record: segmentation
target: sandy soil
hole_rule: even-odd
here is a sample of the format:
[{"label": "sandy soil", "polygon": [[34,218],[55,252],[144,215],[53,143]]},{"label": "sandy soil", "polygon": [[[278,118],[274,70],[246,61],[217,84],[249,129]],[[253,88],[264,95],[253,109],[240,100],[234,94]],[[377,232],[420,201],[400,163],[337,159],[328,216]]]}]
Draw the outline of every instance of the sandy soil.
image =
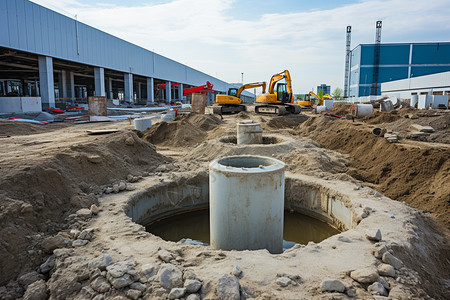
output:
[{"label": "sandy soil", "polygon": [[[183,116],[170,123],[159,123],[143,133],[134,132],[128,121],[109,123],[79,124],[50,124],[45,126],[0,122],[0,225],[0,286],[0,295],[7,300],[22,296],[28,286],[20,279],[45,261],[54,250],[48,244],[48,237],[61,236],[73,239],[69,229],[83,230],[88,227],[98,228],[96,239],[85,247],[75,248],[74,257],[97,256],[112,249],[114,261],[125,260],[134,255],[139,265],[160,262],[154,254],[145,260],[145,253],[156,253],[162,248],[182,257],[184,262],[193,263],[192,271],[203,280],[204,287],[201,296],[208,299],[215,299],[218,277],[237,264],[253,275],[240,280],[241,287],[247,287],[255,298],[297,298],[299,291],[295,286],[303,288],[302,297],[352,297],[347,294],[329,295],[319,292],[320,279],[325,275],[339,278],[352,288],[351,280],[345,272],[377,263],[371,253],[372,245],[359,238],[357,233],[349,231],[348,237],[356,243],[352,245],[340,244],[348,254],[342,257],[323,255],[324,259],[330,262],[328,271],[310,262],[315,260],[315,244],[299,249],[290,257],[303,257],[284,270],[296,284],[287,289],[278,287],[273,278],[278,271],[271,271],[283,257],[278,258],[263,252],[241,254],[227,251],[222,261],[222,255],[214,251],[204,251],[194,246],[183,248],[142,232],[139,225],[131,223],[122,210],[128,198],[111,192],[115,185],[133,183],[139,190],[164,180],[189,177],[206,170],[208,162],[217,157],[234,154],[256,154],[273,156],[284,161],[294,177],[298,175],[307,176],[313,181],[327,181],[338,190],[340,186],[349,193],[354,193],[354,185],[368,186],[356,198],[371,198],[371,187],[392,199],[402,202],[427,213],[418,212],[403,205],[392,204],[388,198],[382,197],[385,208],[377,207],[378,211],[400,210],[404,215],[399,220],[399,233],[405,236],[398,240],[388,239],[387,247],[405,262],[407,269],[403,271],[405,278],[416,276],[420,282],[402,283],[406,296],[414,293],[439,299],[446,298],[444,281],[449,282],[449,249],[448,245],[450,182],[449,112],[443,112],[407,110],[396,113],[380,114],[354,122],[325,116],[297,116],[275,117],[242,113],[222,119],[211,115],[195,115]],[[221,137],[234,135],[236,121],[250,118],[258,122],[275,143],[266,147],[250,146],[244,151],[232,143],[222,143]],[[405,139],[393,144],[371,133],[374,127],[381,127],[407,138],[411,124],[430,125],[437,130],[423,141]],[[39,274],[47,283],[49,294],[55,299],[61,298],[54,286],[69,268],[62,260],[55,270]],[[74,213],[83,208],[90,208],[93,204],[100,207],[100,217],[84,218]],[[91,129],[119,129],[117,133],[102,135],[88,135],[86,131]],[[131,245],[130,231],[146,237],[142,245]],[[146,295],[158,295],[166,297],[159,287],[149,287]],[[318,245],[331,250],[336,244],[336,238]],[[361,297],[370,296],[364,291],[365,286],[355,286]],[[78,282],[76,293],[86,284],[86,277]],[[399,237],[390,229],[384,229],[388,237]],[[361,200],[365,205],[378,206],[375,202]],[[345,113],[348,108],[341,107],[333,113]],[[340,259],[348,266],[331,264]],[[355,255],[354,247],[367,250]],[[417,241],[411,241],[412,231],[416,231]],[[424,262],[414,267],[414,257]],[[109,296],[121,296],[124,291],[116,291]],[[110,239],[112,231],[120,238]],[[305,269],[300,276],[297,267]],[[418,254],[409,253],[408,248]],[[352,254],[359,258],[352,260]]]}]

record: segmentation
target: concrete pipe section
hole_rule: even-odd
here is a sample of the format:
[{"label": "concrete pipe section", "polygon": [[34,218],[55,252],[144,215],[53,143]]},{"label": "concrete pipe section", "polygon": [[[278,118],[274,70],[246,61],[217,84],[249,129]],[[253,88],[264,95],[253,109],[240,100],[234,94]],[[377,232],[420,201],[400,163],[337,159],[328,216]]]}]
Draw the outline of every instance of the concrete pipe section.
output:
[{"label": "concrete pipe section", "polygon": [[283,245],[283,225],[285,180],[284,176],[285,164],[278,160],[272,158],[259,156],[229,156],[214,161],[209,165],[210,195],[210,240],[212,248],[226,250],[249,250],[266,249],[272,253],[281,253]]},{"label": "concrete pipe section", "polygon": [[257,123],[252,120],[246,120],[239,122],[237,125],[237,144],[263,144],[262,129],[259,123]]}]

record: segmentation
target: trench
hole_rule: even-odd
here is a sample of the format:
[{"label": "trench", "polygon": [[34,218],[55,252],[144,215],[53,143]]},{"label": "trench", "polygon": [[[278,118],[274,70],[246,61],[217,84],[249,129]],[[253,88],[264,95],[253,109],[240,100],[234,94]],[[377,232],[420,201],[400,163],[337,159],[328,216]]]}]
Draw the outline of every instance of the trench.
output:
[{"label": "trench", "polygon": [[[146,227],[147,231],[168,241],[177,242],[187,240],[196,244],[209,244],[209,179],[207,175],[203,174],[188,178],[182,178],[175,181],[159,184],[137,193],[129,200],[126,210],[127,215],[135,222]],[[284,237],[283,249],[291,248],[295,243],[306,244],[310,241],[317,243],[329,237],[354,227],[351,210],[345,205],[344,196],[337,192],[308,181],[295,178],[286,177],[285,188],[285,206]]]}]

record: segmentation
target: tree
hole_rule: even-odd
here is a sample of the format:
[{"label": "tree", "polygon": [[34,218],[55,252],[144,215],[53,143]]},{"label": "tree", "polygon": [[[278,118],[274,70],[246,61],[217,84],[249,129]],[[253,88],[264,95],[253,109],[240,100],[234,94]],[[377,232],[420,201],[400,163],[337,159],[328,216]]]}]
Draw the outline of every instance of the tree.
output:
[{"label": "tree", "polygon": [[323,95],[324,95],[323,89],[318,90],[318,93],[317,94],[319,99],[323,99]]},{"label": "tree", "polygon": [[337,88],[333,91],[332,95],[335,100],[342,100],[342,94],[343,90],[338,87],[339,88]]}]

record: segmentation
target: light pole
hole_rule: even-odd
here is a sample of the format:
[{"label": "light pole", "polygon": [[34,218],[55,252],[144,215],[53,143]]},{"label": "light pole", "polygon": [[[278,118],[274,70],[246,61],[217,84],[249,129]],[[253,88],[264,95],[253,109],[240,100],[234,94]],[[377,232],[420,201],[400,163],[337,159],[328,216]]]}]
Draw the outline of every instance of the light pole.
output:
[{"label": "light pole", "polygon": [[241,83],[243,86],[244,78],[244,74],[245,73],[241,72]]}]

